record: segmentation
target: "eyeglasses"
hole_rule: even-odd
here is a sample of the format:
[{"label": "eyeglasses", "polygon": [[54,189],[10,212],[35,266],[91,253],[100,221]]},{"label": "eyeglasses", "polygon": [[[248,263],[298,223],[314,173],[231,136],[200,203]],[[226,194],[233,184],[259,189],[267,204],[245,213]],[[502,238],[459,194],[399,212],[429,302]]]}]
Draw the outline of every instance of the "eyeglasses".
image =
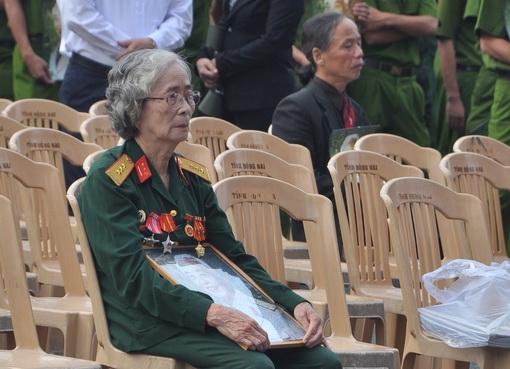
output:
[{"label": "eyeglasses", "polygon": [[184,99],[190,106],[195,106],[201,100],[201,95],[199,91],[192,91],[183,95],[179,93],[175,92],[166,97],[147,97],[146,100],[165,100],[169,106],[173,107],[179,105]]}]

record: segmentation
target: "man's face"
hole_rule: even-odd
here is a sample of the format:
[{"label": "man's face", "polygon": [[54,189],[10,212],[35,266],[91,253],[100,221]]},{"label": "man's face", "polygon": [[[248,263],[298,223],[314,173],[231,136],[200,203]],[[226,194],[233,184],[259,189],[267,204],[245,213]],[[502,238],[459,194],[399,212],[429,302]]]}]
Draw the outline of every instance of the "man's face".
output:
[{"label": "man's face", "polygon": [[328,49],[321,51],[314,48],[314,56],[317,66],[317,76],[336,86],[339,84],[344,86],[359,77],[363,64],[363,52],[361,48],[361,37],[355,23],[349,19],[344,19],[336,28],[333,33],[332,41]]}]

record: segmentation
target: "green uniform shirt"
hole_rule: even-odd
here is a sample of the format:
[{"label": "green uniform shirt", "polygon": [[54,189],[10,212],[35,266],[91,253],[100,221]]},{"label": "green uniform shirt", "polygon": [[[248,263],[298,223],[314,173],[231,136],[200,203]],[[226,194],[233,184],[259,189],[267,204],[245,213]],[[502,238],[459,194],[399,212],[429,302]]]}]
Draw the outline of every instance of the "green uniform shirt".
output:
[{"label": "green uniform shirt", "polygon": [[[403,40],[389,44],[377,45],[369,45],[365,43],[363,46],[364,56],[367,58],[376,59],[393,65],[406,66],[420,66],[419,45],[416,38],[407,38]],[[397,14],[406,15],[428,15],[437,16],[437,6],[435,0],[365,0],[365,2],[381,11]]]},{"label": "green uniform shirt", "polygon": [[[104,172],[111,167],[116,168],[118,158],[125,154],[135,163],[146,156],[134,140],[129,140],[123,145],[108,150],[91,168],[84,183],[78,200],[94,257],[113,344],[124,351],[142,350],[172,337],[184,330],[204,331],[206,327],[205,317],[212,300],[209,296],[189,290],[181,286],[174,286],[151,268],[142,249],[143,238],[150,236],[150,232],[138,230],[145,223],[140,221],[140,213],[148,217],[152,211],[158,215],[165,213],[172,213],[177,228],[171,235],[171,239],[182,245],[197,244],[195,240],[184,233],[185,215],[205,217],[206,241],[211,243],[256,281],[276,302],[292,312],[295,306],[304,300],[286,286],[272,280],[254,257],[245,253],[242,244],[234,238],[231,227],[224,212],[218,205],[216,197],[210,184],[196,175],[186,171],[180,171],[173,155],[169,162],[170,185],[167,189],[150,163],[145,166],[153,175],[140,179],[138,175],[139,168],[134,168],[122,184],[118,185]],[[168,233],[154,235],[159,241],[167,239]]]},{"label": "green uniform shirt", "polygon": [[[509,37],[506,30],[504,16],[505,0],[480,0],[480,7],[475,29],[478,34],[485,32],[492,36],[504,39],[509,41]],[[494,58],[485,53],[482,53],[483,62],[488,69],[496,71],[510,71],[510,64],[505,63]]]},{"label": "green uniform shirt", "polygon": [[481,66],[482,62],[480,53],[476,46],[478,39],[474,31],[474,25],[472,21],[464,19],[465,15],[460,10],[465,8],[467,0],[439,0],[438,5],[438,9],[440,24],[437,33],[438,38],[446,38],[454,40],[456,62],[461,65],[468,66]]}]

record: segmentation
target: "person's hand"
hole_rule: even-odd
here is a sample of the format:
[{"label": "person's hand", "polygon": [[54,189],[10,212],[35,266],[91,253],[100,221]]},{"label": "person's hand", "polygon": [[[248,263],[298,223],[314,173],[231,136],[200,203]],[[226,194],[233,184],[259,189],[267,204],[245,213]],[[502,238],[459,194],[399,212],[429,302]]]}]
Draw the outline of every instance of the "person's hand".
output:
[{"label": "person's hand", "polygon": [[352,8],[352,12],[354,17],[356,21],[362,24],[366,22],[368,19],[370,12],[370,8],[371,8],[367,3],[363,2],[360,2],[355,4]]},{"label": "person's hand", "polygon": [[303,339],[305,346],[310,348],[322,344],[326,344],[323,332],[323,325],[322,320],[316,311],[312,307],[309,302],[303,302],[294,307],[294,316],[297,321],[306,329],[306,333]]},{"label": "person's hand", "polygon": [[121,59],[125,55],[135,51],[145,49],[149,49],[153,48],[153,40],[147,36],[143,38],[133,38],[128,40],[118,41],[117,42],[118,45],[126,49],[114,58],[117,60]]},{"label": "person's hand", "polygon": [[197,69],[201,80],[207,88],[212,88],[216,86],[218,82],[219,76],[218,71],[216,67],[216,59],[200,58],[196,62]]},{"label": "person's hand", "polygon": [[219,304],[213,303],[208,310],[206,317],[207,324],[218,329],[218,331],[230,339],[241,345],[246,347],[250,350],[258,351],[262,352],[268,349],[270,344],[267,333],[262,329],[256,321],[245,314],[237,310],[229,308]]},{"label": "person's hand", "polygon": [[447,99],[446,112],[447,121],[450,128],[459,132],[463,134],[465,126],[465,109],[461,99],[459,96],[458,96]]},{"label": "person's hand", "polygon": [[47,84],[53,84],[54,82],[51,77],[48,64],[45,60],[34,53],[32,53],[24,58],[24,61],[32,77],[41,81]]}]

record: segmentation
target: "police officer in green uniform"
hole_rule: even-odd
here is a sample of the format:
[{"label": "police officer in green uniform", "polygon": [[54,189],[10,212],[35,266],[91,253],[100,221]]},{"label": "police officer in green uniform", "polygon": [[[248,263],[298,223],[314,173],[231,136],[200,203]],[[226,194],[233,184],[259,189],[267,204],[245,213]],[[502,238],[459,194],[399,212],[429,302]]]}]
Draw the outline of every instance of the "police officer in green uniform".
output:
[{"label": "police officer in green uniform", "polygon": [[12,87],[12,54],[15,43],[9,27],[4,7],[4,0],[0,0],[0,87],[0,98],[13,100],[14,98]]},{"label": "police officer in green uniform", "polygon": [[[483,61],[486,67],[496,73],[497,77],[494,89],[493,102],[490,114],[490,118],[488,126],[488,135],[493,138],[497,139],[510,146],[510,36],[510,2],[506,0],[480,0],[480,7],[475,29],[480,38],[480,45]],[[510,193],[506,192],[501,197],[502,205],[501,203],[504,230],[507,242],[507,252],[510,256]]]},{"label": "police officer in green uniform", "polygon": [[42,98],[54,100],[58,100],[58,91],[60,83],[52,80],[49,69],[50,56],[52,52],[58,52],[60,37],[55,25],[53,14],[56,0],[5,0],[5,5],[10,27],[16,43],[13,54],[13,82],[14,96],[15,100],[26,98]]},{"label": "police officer in green uniform", "polygon": [[347,93],[364,108],[372,124],[380,125],[383,132],[395,134],[406,138],[422,146],[430,146],[431,142],[430,135],[425,123],[425,99],[423,90],[416,80],[416,69],[420,64],[418,37],[434,37],[438,26],[436,0],[406,1],[367,0],[354,5],[353,12],[358,22],[363,40],[363,50],[365,58],[365,66],[362,71],[360,78],[347,86]]},{"label": "police officer in green uniform", "polygon": [[[487,135],[488,128],[487,128],[490,117],[490,111],[492,106],[494,91],[494,87],[496,83],[497,76],[495,72],[487,68],[483,62],[482,63],[472,93],[470,111],[467,119],[465,132],[468,134],[482,134]],[[475,24],[478,17],[480,4],[480,0],[467,0],[465,11],[465,19]],[[479,50],[479,39],[476,46]]]},{"label": "police officer in green uniform", "polygon": [[465,128],[466,119],[470,111],[471,97],[482,61],[477,38],[474,31],[474,23],[465,17],[465,12],[467,0],[439,0],[438,5],[440,24],[437,34],[438,40],[438,50],[435,61],[434,70],[437,82],[436,96],[438,101],[436,118],[439,135],[437,148],[444,155],[451,151],[454,141],[466,133]]},{"label": "police officer in green uniform", "polygon": [[[174,152],[176,145],[187,138],[189,121],[199,97],[198,93],[192,91],[189,67],[177,54],[159,49],[147,49],[127,54],[111,69],[106,94],[114,129],[126,140],[124,144],[109,150],[93,164],[83,185],[79,201],[84,223],[93,253],[113,344],[121,350],[173,357],[201,368],[342,368],[337,356],[321,344],[324,340],[321,319],[308,303],[286,286],[272,279],[253,256],[246,254],[241,243],[235,239],[225,214],[219,206],[204,167],[185,159]],[[273,300],[292,314],[308,330],[303,339],[304,347],[270,350],[267,334],[252,318],[236,310],[214,303],[209,296],[169,282],[152,269],[145,256],[142,245],[160,244],[169,247],[174,243],[196,245],[204,241],[210,242],[259,284]]]}]

